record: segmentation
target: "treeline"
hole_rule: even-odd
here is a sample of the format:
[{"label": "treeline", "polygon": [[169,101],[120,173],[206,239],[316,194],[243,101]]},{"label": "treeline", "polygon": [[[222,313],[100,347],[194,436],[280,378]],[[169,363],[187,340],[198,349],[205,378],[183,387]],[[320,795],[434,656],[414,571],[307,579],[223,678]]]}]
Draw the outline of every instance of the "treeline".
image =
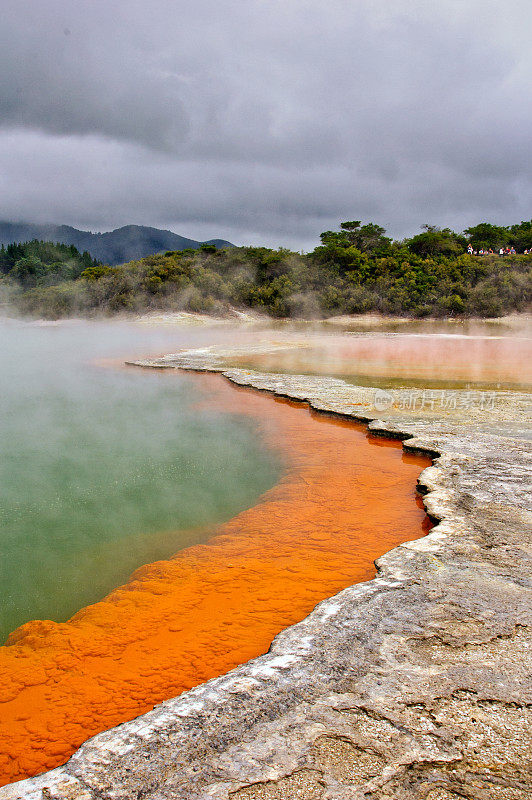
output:
[{"label": "treeline", "polygon": [[[11,301],[25,314],[55,318],[63,316],[158,310],[184,310],[224,315],[232,308],[256,309],[275,317],[321,317],[372,312],[409,316],[481,316],[494,317],[529,308],[532,292],[531,268],[532,232],[532,221],[505,228],[483,223],[460,233],[427,225],[416,237],[394,242],[379,225],[355,221],[342,223],[339,230],[321,233],[321,244],[311,253],[301,255],[283,248],[243,247],[220,250],[209,244],[197,250],[170,251],[114,267],[98,264],[86,253],[80,254],[63,245],[33,242],[20,246],[29,249],[7,269],[2,268],[4,287],[10,290]],[[70,252],[72,272],[61,274],[59,258],[49,262],[44,273],[28,268],[27,259],[33,257],[45,264],[44,251]],[[469,244],[477,251],[511,246],[517,251],[516,255],[468,255]]]},{"label": "treeline", "polygon": [[49,286],[65,281],[78,279],[83,271],[99,263],[87,252],[80,253],[74,246],[44,241],[35,240],[23,243],[14,243],[0,247],[0,275],[5,276],[25,289],[37,286]]}]

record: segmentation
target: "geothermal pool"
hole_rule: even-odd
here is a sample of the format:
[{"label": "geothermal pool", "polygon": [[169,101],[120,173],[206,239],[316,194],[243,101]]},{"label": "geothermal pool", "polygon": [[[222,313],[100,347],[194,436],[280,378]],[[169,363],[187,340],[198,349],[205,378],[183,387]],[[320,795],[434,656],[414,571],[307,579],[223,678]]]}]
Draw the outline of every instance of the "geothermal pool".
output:
[{"label": "geothermal pool", "polygon": [[419,386],[443,389],[458,389],[528,391],[532,390],[532,340],[529,331],[507,331],[502,324],[491,323],[466,326],[440,322],[431,327],[428,323],[403,323],[398,331],[361,331],[351,335],[346,332],[307,336],[303,346],[231,359],[232,365],[269,372],[325,375],[337,377],[361,386],[376,386],[382,389]]},{"label": "geothermal pool", "polygon": [[[141,346],[151,349],[194,346],[212,340],[213,333],[182,330],[176,334],[147,330],[126,324],[80,323],[46,326],[0,323],[0,371],[2,387],[0,422],[0,521],[2,558],[0,568],[0,643],[15,627],[36,618],[64,621],[82,607],[99,599],[126,579],[137,566],[171,555],[179,549],[207,538],[214,524],[228,519],[254,502],[280,476],[279,456],[260,442],[252,421],[212,409],[197,409],[202,394],[186,374],[171,385],[160,374],[120,369],[124,357]],[[117,366],[105,368],[99,362],[103,358],[117,358]]]},{"label": "geothermal pool", "polygon": [[156,704],[266,651],[277,632],[307,615],[316,603],[345,587],[375,575],[373,560],[399,543],[422,536],[429,524],[415,490],[417,476],[429,460],[403,453],[400,444],[370,438],[355,424],[310,413],[309,409],[231,385],[221,377],[103,367],[100,359],[159,352],[234,339],[235,331],[146,331],[129,326],[98,323],[41,328],[14,324],[3,326],[3,373],[6,389],[2,429],[3,468],[2,545],[9,557],[3,564],[2,586],[5,630],[16,628],[0,651],[0,777],[3,784],[60,765],[89,736],[147,711]]}]

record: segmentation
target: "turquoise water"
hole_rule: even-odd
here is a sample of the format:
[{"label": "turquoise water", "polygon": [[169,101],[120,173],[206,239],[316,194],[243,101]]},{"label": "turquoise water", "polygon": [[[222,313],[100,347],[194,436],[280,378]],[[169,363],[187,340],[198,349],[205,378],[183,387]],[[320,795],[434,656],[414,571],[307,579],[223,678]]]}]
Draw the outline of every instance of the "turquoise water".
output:
[{"label": "turquoise water", "polygon": [[19,625],[31,619],[64,620],[126,580],[135,568],[173,553],[208,536],[211,527],[254,503],[276,480],[281,470],[276,456],[262,445],[252,421],[194,406],[202,397],[190,376],[97,366],[95,359],[162,352],[212,343],[231,332],[204,331],[161,332],[119,323],[82,323],[43,327],[10,322],[0,324],[0,377],[2,389],[0,416],[0,640]]}]

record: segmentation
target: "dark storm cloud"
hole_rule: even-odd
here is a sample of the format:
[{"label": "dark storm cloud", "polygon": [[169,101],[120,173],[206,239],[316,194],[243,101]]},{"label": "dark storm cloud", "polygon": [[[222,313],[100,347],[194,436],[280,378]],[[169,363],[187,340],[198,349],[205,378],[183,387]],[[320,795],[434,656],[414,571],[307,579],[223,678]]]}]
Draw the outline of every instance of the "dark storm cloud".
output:
[{"label": "dark storm cloud", "polygon": [[167,2],[40,0],[8,0],[3,11],[0,71],[0,217],[60,222],[100,229],[131,222],[170,227],[191,236],[212,236],[304,246],[311,245],[320,231],[346,218],[377,219],[398,236],[417,229],[425,221],[460,227],[483,218],[509,222],[531,216],[532,164],[529,156],[532,113],[528,97],[531,74],[531,17],[527,2],[508,0],[502,13],[500,3],[411,0],[381,3],[357,0],[274,0]]}]

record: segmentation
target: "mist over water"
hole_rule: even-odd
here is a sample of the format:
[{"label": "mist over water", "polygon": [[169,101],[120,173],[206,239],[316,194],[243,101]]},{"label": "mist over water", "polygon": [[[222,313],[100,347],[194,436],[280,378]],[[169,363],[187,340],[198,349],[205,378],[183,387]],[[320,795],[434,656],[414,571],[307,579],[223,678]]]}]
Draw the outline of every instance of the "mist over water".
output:
[{"label": "mist over water", "polygon": [[224,331],[175,329],[170,332],[116,323],[75,323],[44,326],[0,322],[0,370],[2,393],[0,420],[0,640],[19,625],[37,617],[62,621],[124,581],[137,566],[171,555],[183,547],[207,538],[213,526],[252,504],[276,480],[281,470],[276,456],[262,445],[252,421],[195,406],[202,399],[190,376],[132,369],[106,368],[97,364],[98,359],[124,357],[210,344],[232,334]]},{"label": "mist over water", "polygon": [[462,388],[532,391],[532,342],[530,326],[510,328],[500,323],[480,322],[458,323],[437,321],[423,322],[401,322],[370,327],[357,323],[338,332],[324,326],[307,338],[306,347],[274,351],[262,354],[249,354],[231,361],[236,365],[265,371],[325,375],[337,377],[358,385],[383,388],[420,387],[457,389]]}]

